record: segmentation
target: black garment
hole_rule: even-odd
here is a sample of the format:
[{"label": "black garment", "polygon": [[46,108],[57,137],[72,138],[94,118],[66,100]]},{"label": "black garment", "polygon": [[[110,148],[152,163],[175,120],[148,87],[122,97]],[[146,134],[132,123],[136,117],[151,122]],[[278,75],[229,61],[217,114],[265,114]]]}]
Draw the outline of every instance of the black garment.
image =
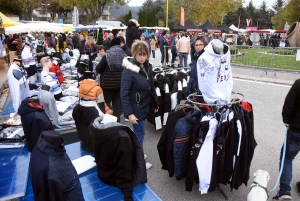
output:
[{"label": "black garment", "polygon": [[[169,44],[167,40],[167,39],[162,36],[159,39],[160,50],[161,54],[161,63],[165,63],[164,62],[165,59],[167,64],[169,61],[168,51],[169,49]],[[163,47],[166,46],[166,48]]]},{"label": "black garment", "polygon": [[18,114],[21,116],[21,120],[23,129],[26,139],[28,145],[28,149],[30,153],[36,145],[37,142],[41,133],[44,131],[50,130],[54,130],[53,126],[49,118],[46,114],[40,103],[39,107],[34,107],[29,105],[29,98],[25,98],[21,103],[21,104],[18,110]]},{"label": "black garment", "polygon": [[120,122],[120,117],[122,108],[121,107],[120,90],[120,89],[116,90],[103,90],[104,99],[106,104],[110,107],[111,110],[113,110],[113,115],[118,118],[117,121],[118,122]]},{"label": "black garment", "polygon": [[101,75],[100,81],[100,85],[103,90],[116,90],[120,89],[121,80],[122,70],[123,72],[123,68],[121,65],[121,68],[117,69],[116,69],[113,71],[111,71],[109,67],[107,62],[106,55],[104,55],[99,63],[96,68],[96,72]]},{"label": "black garment", "polygon": [[11,43],[16,39],[12,38],[12,39],[7,38],[6,41],[6,43],[8,47],[9,51],[17,51],[16,44]]},{"label": "black garment", "polygon": [[177,120],[185,116],[184,112],[181,110],[169,113],[165,128],[157,145],[157,148],[161,163],[162,163],[162,169],[167,170],[168,170],[169,174],[169,178],[174,176],[174,169],[173,150],[173,146],[174,136],[172,139],[171,137],[173,134]]},{"label": "black garment", "polygon": [[138,31],[138,28],[134,22],[130,21],[129,21],[127,25],[126,34],[126,43],[129,49],[130,48],[131,50],[132,45],[135,40],[140,40],[140,35]]},{"label": "black garment", "polygon": [[40,137],[36,145],[31,154],[30,163],[30,169],[32,176],[32,185],[34,197],[34,201],[84,201],[80,182],[76,171],[71,161],[66,153],[64,146],[57,147],[49,143],[40,136]]},{"label": "black garment", "polygon": [[[72,114],[73,118],[75,121],[75,123],[77,131],[79,138],[82,142],[81,147],[82,145],[82,148],[88,151],[92,151],[93,149],[92,139],[89,134],[90,132],[90,127],[89,127],[92,120],[99,116],[99,112],[98,111],[94,106],[89,106],[91,107],[84,106],[79,103],[74,108]],[[87,102],[84,100],[80,100],[80,102]]]},{"label": "black garment", "polygon": [[78,35],[76,34],[74,34],[72,38],[72,43],[75,50],[75,48],[78,49],[79,47],[78,48],[79,43],[79,39],[80,40]]},{"label": "black garment", "polygon": [[105,49],[108,50],[111,48],[111,40],[109,37],[107,38],[103,41],[103,45],[107,48]]},{"label": "black garment", "polygon": [[300,102],[300,79],[299,79],[294,82],[294,83],[286,96],[282,111],[283,122],[287,124],[289,124],[289,128],[292,132],[296,132],[299,133],[300,131],[300,106],[299,108]]},{"label": "black garment", "polygon": [[126,45],[128,44],[124,44],[124,46],[122,46],[122,50],[123,49],[127,56],[132,57],[132,54],[131,49]]},{"label": "black garment", "polygon": [[186,187],[186,191],[192,191],[192,187],[195,180],[197,184],[198,182],[199,184],[199,179],[196,161],[198,157],[200,151],[206,137],[209,127],[209,121],[206,121],[199,123],[192,132],[191,139],[192,146],[191,149],[189,161],[188,169],[186,177],[186,181],[185,185]]},{"label": "black garment", "polygon": [[86,40],[82,41],[79,41],[78,46],[77,50],[78,49],[80,53],[81,54],[85,54],[85,44]]},{"label": "black garment", "polygon": [[63,37],[59,37],[58,40],[58,45],[59,51],[63,52],[64,48],[64,42]]},{"label": "black garment", "polygon": [[132,201],[133,186],[138,184],[147,182],[147,177],[145,164],[143,151],[135,134],[130,128],[124,125],[114,122],[106,124],[100,124],[102,117],[98,117],[91,124],[91,130],[90,134],[93,139],[95,160],[97,167],[98,176],[100,180],[110,185],[116,186],[121,189],[124,196],[125,201]]}]

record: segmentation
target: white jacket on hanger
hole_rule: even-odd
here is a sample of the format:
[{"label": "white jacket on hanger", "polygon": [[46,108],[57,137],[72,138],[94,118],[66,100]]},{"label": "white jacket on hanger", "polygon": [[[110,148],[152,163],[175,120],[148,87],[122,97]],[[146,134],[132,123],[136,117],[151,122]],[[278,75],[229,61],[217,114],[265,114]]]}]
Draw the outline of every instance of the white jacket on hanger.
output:
[{"label": "white jacket on hanger", "polygon": [[[199,181],[199,192],[200,190],[202,195],[207,193],[210,186],[212,170],[213,156],[213,141],[215,137],[218,124],[218,121],[214,118],[213,118],[209,120],[209,129],[196,161],[197,169],[198,169]],[[204,116],[201,121],[205,121],[209,119],[209,117]]]},{"label": "white jacket on hanger", "polygon": [[13,103],[13,107],[16,114],[18,111],[18,109],[23,99],[27,98],[25,97],[30,97],[30,92],[27,79],[25,77],[24,72],[22,72],[19,66],[13,63],[10,67],[7,73],[7,77],[10,91],[11,98]]},{"label": "white jacket on hanger", "polygon": [[222,104],[230,101],[231,94],[233,86],[233,81],[230,60],[230,49],[228,45],[224,44],[224,53],[223,55],[215,53],[212,46],[212,40],[204,49],[204,53],[200,56],[197,62],[197,70],[198,84],[199,88],[203,95],[204,100],[208,103],[213,103],[218,100]]}]

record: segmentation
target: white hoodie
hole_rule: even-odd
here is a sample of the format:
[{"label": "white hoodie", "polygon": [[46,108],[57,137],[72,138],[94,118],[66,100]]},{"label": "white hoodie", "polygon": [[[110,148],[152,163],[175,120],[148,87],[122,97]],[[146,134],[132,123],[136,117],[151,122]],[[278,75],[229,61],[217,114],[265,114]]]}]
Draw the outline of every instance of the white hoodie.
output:
[{"label": "white hoodie", "polygon": [[197,70],[198,84],[199,88],[203,95],[204,100],[208,103],[213,103],[218,100],[221,104],[229,102],[230,100],[233,84],[232,74],[230,62],[230,49],[228,45],[224,44],[224,47],[227,46],[227,48],[224,48],[224,53],[223,55],[215,53],[212,47],[212,41],[204,49],[204,53],[200,56],[197,62]]}]

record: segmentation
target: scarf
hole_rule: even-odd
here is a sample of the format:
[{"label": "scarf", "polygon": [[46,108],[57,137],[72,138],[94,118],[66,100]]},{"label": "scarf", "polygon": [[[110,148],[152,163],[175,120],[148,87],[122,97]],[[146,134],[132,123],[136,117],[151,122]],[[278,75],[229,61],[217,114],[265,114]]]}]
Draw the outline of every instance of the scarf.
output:
[{"label": "scarf", "polygon": [[106,56],[107,63],[109,67],[110,70],[113,71],[120,69],[123,69],[122,65],[123,61],[123,59],[127,56],[123,49],[118,45],[114,45],[116,46],[113,46],[107,51]]}]

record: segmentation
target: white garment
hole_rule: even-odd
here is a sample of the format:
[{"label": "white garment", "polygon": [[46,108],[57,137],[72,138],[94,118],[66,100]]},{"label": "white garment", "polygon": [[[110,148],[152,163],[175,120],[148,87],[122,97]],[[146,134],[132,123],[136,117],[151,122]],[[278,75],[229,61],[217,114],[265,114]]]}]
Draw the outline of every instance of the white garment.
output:
[{"label": "white garment", "polygon": [[42,84],[44,84],[50,86],[50,92],[54,94],[55,95],[56,95],[62,92],[62,90],[57,78],[57,77],[54,73],[50,72],[42,71],[41,74],[41,80]]},{"label": "white garment", "polygon": [[30,97],[30,92],[27,79],[25,77],[24,72],[21,71],[19,66],[13,63],[10,67],[7,73],[8,84],[9,86],[11,98],[13,103],[13,107],[16,114],[18,111],[18,109],[23,99],[24,100],[26,97]]},{"label": "white garment", "polygon": [[218,100],[221,103],[226,103],[230,101],[231,94],[233,86],[233,81],[230,60],[230,49],[228,45],[224,44],[224,47],[227,47],[229,49],[223,55],[215,53],[212,47],[212,40],[205,48],[203,54],[199,58],[197,62],[197,70],[198,84],[199,88],[203,95],[204,100],[208,103],[213,103]]},{"label": "white garment", "polygon": [[174,92],[176,93],[171,94],[171,110],[172,110],[176,107],[177,103],[178,99],[177,101],[177,96],[178,92]]},{"label": "white garment", "polygon": [[25,46],[21,54],[22,59],[22,63],[25,68],[27,68],[31,66],[32,65],[36,65],[36,62],[30,47],[29,46]]},{"label": "white garment", "polygon": [[[218,123],[218,121],[214,118],[209,121],[209,129],[196,161],[198,172],[200,184],[199,185],[199,192],[200,190],[202,195],[207,193],[210,186],[212,170],[213,156],[213,141],[215,137]],[[202,120],[203,121],[207,118],[203,117]]]},{"label": "white garment", "polygon": [[78,103],[82,106],[87,107],[95,107],[97,110],[99,114],[99,116],[103,116],[104,114],[100,109],[97,104],[96,101],[90,101],[82,100]]}]

